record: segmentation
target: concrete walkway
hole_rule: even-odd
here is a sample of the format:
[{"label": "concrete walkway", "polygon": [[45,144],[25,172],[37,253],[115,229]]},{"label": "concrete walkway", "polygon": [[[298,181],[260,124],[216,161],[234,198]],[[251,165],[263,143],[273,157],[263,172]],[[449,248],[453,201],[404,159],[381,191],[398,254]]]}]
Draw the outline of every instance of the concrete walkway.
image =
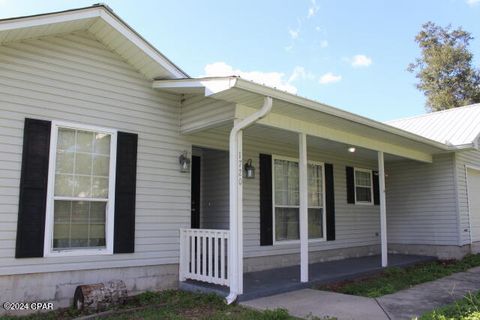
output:
[{"label": "concrete walkway", "polygon": [[411,319],[433,309],[460,299],[468,293],[480,290],[480,266],[464,272],[455,274],[438,280],[422,284],[417,286],[375,299],[342,294],[309,289],[304,289],[243,302],[243,305],[260,310],[282,308],[288,309],[291,315],[303,318],[310,316],[325,317],[335,317],[340,320],[347,319],[390,319],[394,320],[401,319]]},{"label": "concrete walkway", "polygon": [[465,272],[457,273],[441,279],[415,286],[409,289],[403,290],[393,294],[383,296],[377,299],[379,303],[387,313],[391,319],[410,319],[420,315],[431,310],[450,303],[462,298],[470,292],[475,292],[480,290],[480,267],[476,267]]},{"label": "concrete walkway", "polygon": [[306,318],[310,316],[315,316],[320,318],[329,317],[335,317],[340,320],[346,319],[379,320],[386,320],[390,319],[374,299],[323,291],[311,289],[304,289],[243,302],[240,304],[260,310],[283,308],[288,310],[291,315],[302,318]]}]

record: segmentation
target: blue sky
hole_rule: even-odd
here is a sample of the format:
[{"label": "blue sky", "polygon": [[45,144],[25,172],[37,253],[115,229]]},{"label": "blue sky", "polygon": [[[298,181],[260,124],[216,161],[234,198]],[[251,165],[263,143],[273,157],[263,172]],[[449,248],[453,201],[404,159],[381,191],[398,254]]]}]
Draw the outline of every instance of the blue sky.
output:
[{"label": "blue sky", "polygon": [[[480,62],[480,0],[423,0],[419,1],[349,0],[283,0],[201,1],[193,0],[161,1],[125,1],[106,0],[107,4],[122,18],[180,67],[192,76],[237,74],[261,82],[362,115],[381,121],[424,113],[424,95],[415,88],[416,78],[405,69],[420,53],[413,39],[423,23],[431,21],[444,26],[450,23],[454,26],[461,26],[477,38],[471,44],[470,50],[474,53],[476,67]],[[0,0],[0,18],[39,13],[91,5],[96,1],[60,0]]]}]

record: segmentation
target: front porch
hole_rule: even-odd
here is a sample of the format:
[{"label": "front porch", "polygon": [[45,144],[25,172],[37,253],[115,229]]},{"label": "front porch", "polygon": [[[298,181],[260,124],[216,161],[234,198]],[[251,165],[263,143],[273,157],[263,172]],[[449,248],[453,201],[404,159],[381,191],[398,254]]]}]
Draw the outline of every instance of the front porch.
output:
[{"label": "front porch", "polygon": [[[299,266],[292,266],[254,272],[248,272],[244,274],[244,293],[238,297],[238,301],[244,301],[310,287],[317,285],[325,284],[343,280],[353,279],[371,274],[382,270],[380,254],[369,256],[309,264],[309,282],[304,283],[300,282],[300,270]],[[201,281],[189,280],[180,283],[180,289],[194,292],[215,293],[226,297],[229,292],[229,288],[225,286],[221,286]],[[415,255],[389,254],[388,257],[389,265],[393,267],[404,267],[416,264],[435,260],[437,258],[432,257]]]},{"label": "front porch", "polygon": [[[265,290],[282,290],[358,275],[385,267],[423,261],[424,257],[392,255],[390,262],[387,242],[403,245],[431,243],[421,238],[422,230],[412,235],[412,221],[418,221],[403,204],[410,202],[407,196],[419,180],[408,172],[409,168],[418,175],[431,169],[434,155],[447,151],[445,145],[312,101],[234,77],[155,81],[153,88],[186,96],[182,104],[181,132],[189,139],[192,158],[192,210],[191,229],[182,229],[180,239],[180,268],[179,279],[184,287],[197,281],[208,283],[205,287],[223,286],[229,289],[228,303],[234,302],[236,298]],[[391,202],[392,222],[389,227],[393,235],[387,238],[387,202]],[[248,259],[262,257],[266,260],[258,265],[243,266]],[[326,263],[316,263],[324,260],[361,256],[367,257]],[[294,262],[273,259],[284,256],[300,257]],[[397,163],[403,163],[407,171],[397,171],[388,167],[395,167]],[[388,175],[392,187],[387,201],[386,182]],[[362,247],[376,248],[368,253],[355,252]],[[423,228],[435,227],[430,217]],[[339,251],[350,249],[350,255],[342,256]],[[256,169],[257,174],[247,174],[247,168]],[[327,259],[326,251],[339,253]],[[296,264],[301,267],[279,267]],[[430,185],[425,190],[427,196]]]}]

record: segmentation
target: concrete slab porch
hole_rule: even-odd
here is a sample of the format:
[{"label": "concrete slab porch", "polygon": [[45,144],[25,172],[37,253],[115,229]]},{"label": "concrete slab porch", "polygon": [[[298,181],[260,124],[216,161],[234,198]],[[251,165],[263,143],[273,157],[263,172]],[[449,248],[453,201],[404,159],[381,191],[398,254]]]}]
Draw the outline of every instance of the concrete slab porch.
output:
[{"label": "concrete slab porch", "polygon": [[[244,278],[244,294],[238,297],[238,301],[246,301],[258,298],[311,287],[312,285],[324,284],[342,280],[352,279],[374,273],[381,270],[381,255],[375,255],[363,257],[346,259],[310,264],[309,269],[309,283],[300,283],[300,270],[299,266],[294,266],[254,272],[245,273]],[[213,292],[223,296],[228,295],[228,288],[201,282],[188,280],[180,283],[180,289],[188,291],[209,293],[207,292]],[[393,266],[401,267],[434,260],[437,258],[424,256],[395,254],[389,254],[389,265]]]}]

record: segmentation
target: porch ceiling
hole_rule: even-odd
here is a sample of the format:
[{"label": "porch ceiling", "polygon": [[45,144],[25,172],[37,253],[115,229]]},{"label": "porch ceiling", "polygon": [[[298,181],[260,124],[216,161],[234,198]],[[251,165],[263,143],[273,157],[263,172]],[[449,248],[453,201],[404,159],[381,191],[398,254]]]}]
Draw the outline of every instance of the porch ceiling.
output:
[{"label": "porch ceiling", "polygon": [[[368,161],[377,162],[378,156],[376,151],[351,144],[347,144],[311,136],[307,136],[307,143],[308,150],[313,150],[317,152],[345,159],[353,159],[363,161]],[[277,149],[287,146],[297,153],[299,140],[297,133],[276,128],[260,124],[256,124],[244,130],[244,142],[249,143],[255,143],[259,142],[263,145],[269,145],[273,146]],[[232,125],[224,125],[219,127],[209,129],[190,136],[192,142],[195,146],[228,151],[228,138]],[[404,160],[407,158],[389,154],[385,154],[385,161],[390,162]],[[356,149],[354,153],[349,152],[348,148],[353,146]],[[215,138],[216,142],[212,145],[210,138]]]},{"label": "porch ceiling", "polygon": [[[354,145],[337,142],[312,136],[307,136],[307,144],[308,150],[313,150],[334,156],[348,159],[349,158],[360,160],[374,161],[376,162],[378,158],[377,152],[372,150],[360,147]],[[292,132],[266,126],[257,124],[245,130],[244,135],[249,139],[260,139],[268,141],[271,143],[286,144],[295,148],[298,149],[298,142],[299,144],[298,134]],[[405,158],[389,154],[385,154],[385,161],[395,161],[404,160]],[[355,147],[355,152],[349,152],[348,147]]]}]

